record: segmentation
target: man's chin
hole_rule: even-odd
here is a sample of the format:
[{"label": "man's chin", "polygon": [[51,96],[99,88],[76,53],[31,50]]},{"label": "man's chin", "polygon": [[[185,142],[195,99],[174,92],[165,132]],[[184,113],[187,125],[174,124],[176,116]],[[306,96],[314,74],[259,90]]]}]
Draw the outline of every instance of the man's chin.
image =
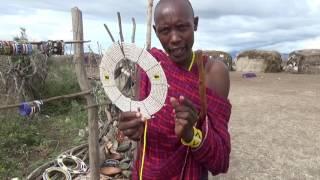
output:
[{"label": "man's chin", "polygon": [[170,56],[171,61],[172,61],[177,64],[182,64],[183,63],[183,59],[182,58],[178,58]]}]

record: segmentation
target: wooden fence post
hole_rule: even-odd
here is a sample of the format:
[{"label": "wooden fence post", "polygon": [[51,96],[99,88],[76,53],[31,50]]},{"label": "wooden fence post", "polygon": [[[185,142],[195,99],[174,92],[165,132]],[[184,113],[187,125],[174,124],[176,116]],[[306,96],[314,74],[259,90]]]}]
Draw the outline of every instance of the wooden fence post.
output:
[{"label": "wooden fence post", "polygon": [[[90,180],[96,180],[100,179],[99,168],[99,150],[98,133],[99,135],[98,128],[97,107],[93,107],[88,109],[88,115],[89,137],[88,141],[89,149],[89,156]],[[82,91],[88,90],[92,88],[88,79],[84,65],[84,50],[83,43],[76,43],[74,46],[74,60],[76,73],[79,84]],[[83,41],[83,28],[82,13],[77,7],[71,8],[72,16],[73,40],[78,41]],[[91,94],[84,96],[87,102],[87,106],[91,106],[95,104],[94,98]]]},{"label": "wooden fence post", "polygon": [[151,46],[151,32],[152,26],[151,28],[152,24],[152,12],[153,4],[153,0],[148,0],[147,13],[147,29],[146,40],[146,44],[147,50],[150,50]]}]

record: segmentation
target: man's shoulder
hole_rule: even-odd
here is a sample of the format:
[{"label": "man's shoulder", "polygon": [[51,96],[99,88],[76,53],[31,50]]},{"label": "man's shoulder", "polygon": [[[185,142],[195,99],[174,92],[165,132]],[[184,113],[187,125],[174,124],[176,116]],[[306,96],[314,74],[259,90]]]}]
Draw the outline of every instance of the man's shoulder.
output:
[{"label": "man's shoulder", "polygon": [[206,68],[207,72],[212,71],[218,73],[229,73],[228,68],[224,62],[222,61],[224,60],[219,59],[215,59],[211,58],[213,59],[208,59],[208,61],[206,63]]},{"label": "man's shoulder", "polygon": [[153,47],[149,50],[149,54],[150,52],[153,56],[153,54],[159,54],[157,53],[161,54],[165,54],[166,53],[162,50],[155,47]]},{"label": "man's shoulder", "polygon": [[206,72],[207,86],[211,89],[215,91],[221,96],[225,98],[227,98],[229,93],[230,85],[230,81],[228,68],[227,67],[223,61],[216,59],[209,59],[207,63],[206,64]]},{"label": "man's shoulder", "polygon": [[157,58],[157,61],[162,61],[167,59],[167,54],[162,50],[154,47],[150,49],[149,52],[156,60]]}]

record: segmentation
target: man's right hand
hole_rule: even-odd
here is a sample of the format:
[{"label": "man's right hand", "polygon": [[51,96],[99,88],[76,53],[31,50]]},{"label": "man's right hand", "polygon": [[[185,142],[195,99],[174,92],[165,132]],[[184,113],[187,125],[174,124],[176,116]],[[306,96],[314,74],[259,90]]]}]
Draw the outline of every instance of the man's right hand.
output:
[{"label": "man's right hand", "polygon": [[119,130],[123,132],[124,135],[131,139],[136,141],[140,140],[140,138],[143,132],[143,128],[144,122],[142,118],[142,116],[140,112],[122,112],[120,113],[119,126]]}]

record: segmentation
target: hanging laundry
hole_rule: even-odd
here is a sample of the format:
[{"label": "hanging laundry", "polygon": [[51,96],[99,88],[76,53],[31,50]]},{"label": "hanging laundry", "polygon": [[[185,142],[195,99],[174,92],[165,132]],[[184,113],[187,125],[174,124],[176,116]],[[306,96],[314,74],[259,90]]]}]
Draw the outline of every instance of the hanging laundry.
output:
[{"label": "hanging laundry", "polygon": [[49,51],[47,45],[48,47],[48,42],[41,41],[41,44],[37,44],[37,49],[44,54],[47,54],[45,55],[49,56]]},{"label": "hanging laundry", "polygon": [[9,56],[13,54],[13,48],[12,46],[13,42],[11,41],[0,41],[0,55],[7,55]]},{"label": "hanging laundry", "polygon": [[43,105],[43,102],[40,100],[36,100],[31,102],[27,103],[29,102],[24,102],[20,104],[19,109],[19,114],[23,116],[33,116],[35,114],[39,113],[41,109],[41,105]]},{"label": "hanging laundry", "polygon": [[49,40],[47,43],[45,48],[44,48],[48,53],[46,54],[51,55],[64,55],[64,41],[60,40],[56,41]]},{"label": "hanging laundry", "polygon": [[13,49],[14,51],[13,50],[13,55],[31,55],[32,53],[32,45],[30,44],[26,44],[14,43],[16,44],[12,44]]},{"label": "hanging laundry", "polygon": [[44,42],[44,41],[37,45],[36,44],[33,48],[32,44],[26,43],[21,43],[10,41],[0,41],[0,55],[14,56],[23,55],[31,55],[33,51],[33,49],[37,48],[38,49],[45,54],[49,56],[52,55],[64,55],[64,51],[65,45],[63,40],[59,40],[55,41],[50,40],[46,42]]},{"label": "hanging laundry", "polygon": [[33,51],[33,47],[32,44],[27,44],[28,51],[28,55],[31,55]]},{"label": "hanging laundry", "polygon": [[31,55],[32,53],[32,46],[31,44],[19,43],[11,41],[0,41],[0,55],[14,56],[21,55]]}]

